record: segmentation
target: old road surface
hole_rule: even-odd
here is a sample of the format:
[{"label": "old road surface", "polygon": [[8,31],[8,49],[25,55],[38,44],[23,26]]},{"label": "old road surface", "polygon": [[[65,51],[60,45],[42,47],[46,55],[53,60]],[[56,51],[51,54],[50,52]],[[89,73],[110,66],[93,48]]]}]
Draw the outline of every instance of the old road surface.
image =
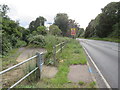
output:
[{"label": "old road surface", "polygon": [[79,40],[82,46],[85,48],[89,55],[92,59],[102,74],[106,81],[107,81],[111,88],[118,88],[118,57],[120,57],[118,54],[118,52],[120,52],[118,49],[119,46],[120,48],[120,44],[112,42],[102,41],[94,40],[82,39],[78,39],[77,37],[77,40]]}]

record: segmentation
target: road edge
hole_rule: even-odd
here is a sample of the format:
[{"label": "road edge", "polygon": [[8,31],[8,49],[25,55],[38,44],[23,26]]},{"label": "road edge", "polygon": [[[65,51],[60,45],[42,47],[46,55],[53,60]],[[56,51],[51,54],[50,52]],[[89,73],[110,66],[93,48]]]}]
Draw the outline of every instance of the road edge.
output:
[{"label": "road edge", "polygon": [[91,57],[88,53],[84,46],[82,45],[83,48],[88,57],[96,69],[103,80],[107,88],[111,88],[111,87],[107,81],[102,74],[95,63]]}]

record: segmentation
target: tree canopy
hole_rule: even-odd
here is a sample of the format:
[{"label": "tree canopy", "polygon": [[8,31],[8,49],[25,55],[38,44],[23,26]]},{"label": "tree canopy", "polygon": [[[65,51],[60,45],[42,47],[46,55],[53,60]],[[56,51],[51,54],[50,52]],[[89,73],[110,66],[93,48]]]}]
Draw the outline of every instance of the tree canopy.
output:
[{"label": "tree canopy", "polygon": [[61,31],[57,25],[52,25],[49,27],[49,31],[51,35],[61,35]]},{"label": "tree canopy", "polygon": [[46,20],[44,17],[40,16],[37,18],[35,19],[37,20],[30,22],[29,27],[29,29],[31,32],[37,30],[38,27],[40,26],[44,26],[44,24]]},{"label": "tree canopy", "polygon": [[0,22],[1,23],[2,23],[0,30],[1,28],[0,33],[1,36],[2,34],[2,41],[0,43],[2,43],[2,47],[1,45],[2,49],[2,55],[4,55],[10,50],[13,48],[20,47],[26,45],[26,36],[28,33],[28,31],[24,28],[18,25],[20,24],[16,21],[11,20],[7,15],[8,10],[10,10],[8,6],[6,5],[0,5],[0,10],[2,21],[3,22]]},{"label": "tree canopy", "polygon": [[68,23],[69,19],[68,21],[68,15],[65,13],[58,13],[54,19],[54,24],[56,25],[61,29],[63,37],[64,35],[65,37],[68,29]]},{"label": "tree canopy", "polygon": [[120,21],[120,2],[112,2],[110,3],[103,8],[102,9],[102,13],[98,14],[98,15],[95,19],[91,20],[91,21],[87,27],[85,31],[85,37],[98,37],[102,38],[107,37],[118,37],[116,38],[120,37],[117,32],[120,32],[120,29],[118,29]]}]

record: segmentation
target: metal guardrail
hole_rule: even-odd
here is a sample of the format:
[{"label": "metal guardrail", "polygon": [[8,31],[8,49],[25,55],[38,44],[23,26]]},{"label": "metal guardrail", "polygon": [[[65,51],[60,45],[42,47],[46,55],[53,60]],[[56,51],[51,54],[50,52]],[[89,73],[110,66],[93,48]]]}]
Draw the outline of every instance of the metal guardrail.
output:
[{"label": "metal guardrail", "polygon": [[42,69],[42,65],[44,64],[44,60],[42,59],[42,55],[46,53],[47,52],[42,53],[44,52],[38,53],[40,52],[36,53],[36,55],[26,60],[24,60],[24,61],[17,64],[11,67],[0,72],[0,76],[1,75],[19,66],[35,58],[37,58],[37,64],[36,62],[37,66],[37,67],[30,72],[22,78],[19,80],[14,84],[7,89],[9,90],[17,85],[26,78],[38,69],[39,69],[41,73]]}]

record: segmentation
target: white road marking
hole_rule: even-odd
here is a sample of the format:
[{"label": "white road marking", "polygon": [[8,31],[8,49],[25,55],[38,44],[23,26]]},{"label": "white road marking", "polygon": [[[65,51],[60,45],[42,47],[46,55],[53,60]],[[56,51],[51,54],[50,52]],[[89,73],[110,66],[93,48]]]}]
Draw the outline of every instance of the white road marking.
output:
[{"label": "white road marking", "polygon": [[89,55],[87,51],[84,47],[83,44],[82,46],[86,53],[89,58],[95,67],[99,74],[102,78],[104,82],[105,83],[107,88],[111,88],[109,84],[100,71],[97,66],[94,62],[90,55]]}]

